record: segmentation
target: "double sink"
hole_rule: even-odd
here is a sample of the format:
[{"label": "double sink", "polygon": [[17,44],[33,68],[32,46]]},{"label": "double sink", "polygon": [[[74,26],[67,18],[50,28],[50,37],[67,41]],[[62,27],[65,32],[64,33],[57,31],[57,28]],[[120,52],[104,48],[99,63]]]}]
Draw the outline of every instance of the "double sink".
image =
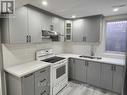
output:
[{"label": "double sink", "polygon": [[87,56],[81,55],[83,56],[79,56],[79,57],[91,59],[103,59],[101,57],[91,56]]}]

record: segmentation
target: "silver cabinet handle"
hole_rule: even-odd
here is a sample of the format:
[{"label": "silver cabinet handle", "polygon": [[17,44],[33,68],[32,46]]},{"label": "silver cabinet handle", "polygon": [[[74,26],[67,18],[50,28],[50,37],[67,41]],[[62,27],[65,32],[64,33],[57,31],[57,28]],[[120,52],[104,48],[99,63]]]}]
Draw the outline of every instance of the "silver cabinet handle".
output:
[{"label": "silver cabinet handle", "polygon": [[31,42],[31,36],[29,34],[29,42]]},{"label": "silver cabinet handle", "polygon": [[39,95],[47,95],[45,93],[47,92],[45,91],[44,91]]},{"label": "silver cabinet handle", "polygon": [[47,83],[46,79],[44,79],[40,81],[39,86],[42,87],[47,85]]},{"label": "silver cabinet handle", "polygon": [[85,66],[89,66],[89,63],[87,62],[86,61]]},{"label": "silver cabinet handle", "polygon": [[116,71],[116,66],[114,66],[114,71]]},{"label": "silver cabinet handle", "polygon": [[113,64],[111,67],[112,72],[114,69]]},{"label": "silver cabinet handle", "polygon": [[42,73],[46,71],[47,70],[44,70],[40,71],[40,73]]},{"label": "silver cabinet handle", "polygon": [[26,78],[27,78],[33,75],[33,73],[29,74],[23,77]]},{"label": "silver cabinet handle", "polygon": [[27,44],[29,41],[29,36],[27,34],[26,39]]},{"label": "silver cabinet handle", "polygon": [[86,38],[87,37],[83,36],[83,41],[86,42]]}]

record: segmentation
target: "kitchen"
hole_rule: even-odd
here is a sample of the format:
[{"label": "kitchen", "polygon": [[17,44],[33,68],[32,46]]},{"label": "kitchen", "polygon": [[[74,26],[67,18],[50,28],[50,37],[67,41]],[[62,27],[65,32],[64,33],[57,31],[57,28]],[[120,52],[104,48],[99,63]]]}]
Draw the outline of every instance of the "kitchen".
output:
[{"label": "kitchen", "polygon": [[2,95],[78,95],[127,95],[124,92],[124,85],[126,65],[125,60],[126,56],[126,50],[127,14],[127,1],[119,1],[115,2],[112,0],[109,2],[97,0],[98,1],[82,0],[78,1],[74,0],[66,0],[62,1],[56,0],[50,1],[52,0],[16,0],[15,3],[15,13],[9,17],[4,17],[0,18],[1,46],[0,51],[1,57],[1,81]]}]

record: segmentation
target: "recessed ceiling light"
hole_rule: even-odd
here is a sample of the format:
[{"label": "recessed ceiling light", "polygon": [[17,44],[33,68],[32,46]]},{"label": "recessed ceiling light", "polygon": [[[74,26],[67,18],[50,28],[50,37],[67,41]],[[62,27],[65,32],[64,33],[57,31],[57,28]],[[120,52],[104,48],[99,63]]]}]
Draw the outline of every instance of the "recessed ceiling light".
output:
[{"label": "recessed ceiling light", "polygon": [[48,2],[46,1],[42,1],[42,5],[47,6],[48,4]]},{"label": "recessed ceiling light", "polygon": [[71,19],[72,18],[76,18],[76,15],[72,15]]},{"label": "recessed ceiling light", "polygon": [[114,8],[113,11],[115,12],[119,11],[119,8]]}]

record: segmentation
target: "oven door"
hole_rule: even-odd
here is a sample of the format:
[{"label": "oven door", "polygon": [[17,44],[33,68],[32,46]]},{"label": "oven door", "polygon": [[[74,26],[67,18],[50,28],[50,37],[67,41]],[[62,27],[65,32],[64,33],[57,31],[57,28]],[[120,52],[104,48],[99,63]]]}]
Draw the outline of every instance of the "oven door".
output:
[{"label": "oven door", "polygon": [[68,73],[68,68],[67,61],[63,61],[65,62],[60,63],[55,66],[54,66],[53,70],[54,69],[53,71],[55,72],[53,72],[54,74],[53,78],[54,76],[53,80],[54,79],[53,81],[56,83],[60,82],[66,79],[68,79],[68,75],[67,71]]}]

